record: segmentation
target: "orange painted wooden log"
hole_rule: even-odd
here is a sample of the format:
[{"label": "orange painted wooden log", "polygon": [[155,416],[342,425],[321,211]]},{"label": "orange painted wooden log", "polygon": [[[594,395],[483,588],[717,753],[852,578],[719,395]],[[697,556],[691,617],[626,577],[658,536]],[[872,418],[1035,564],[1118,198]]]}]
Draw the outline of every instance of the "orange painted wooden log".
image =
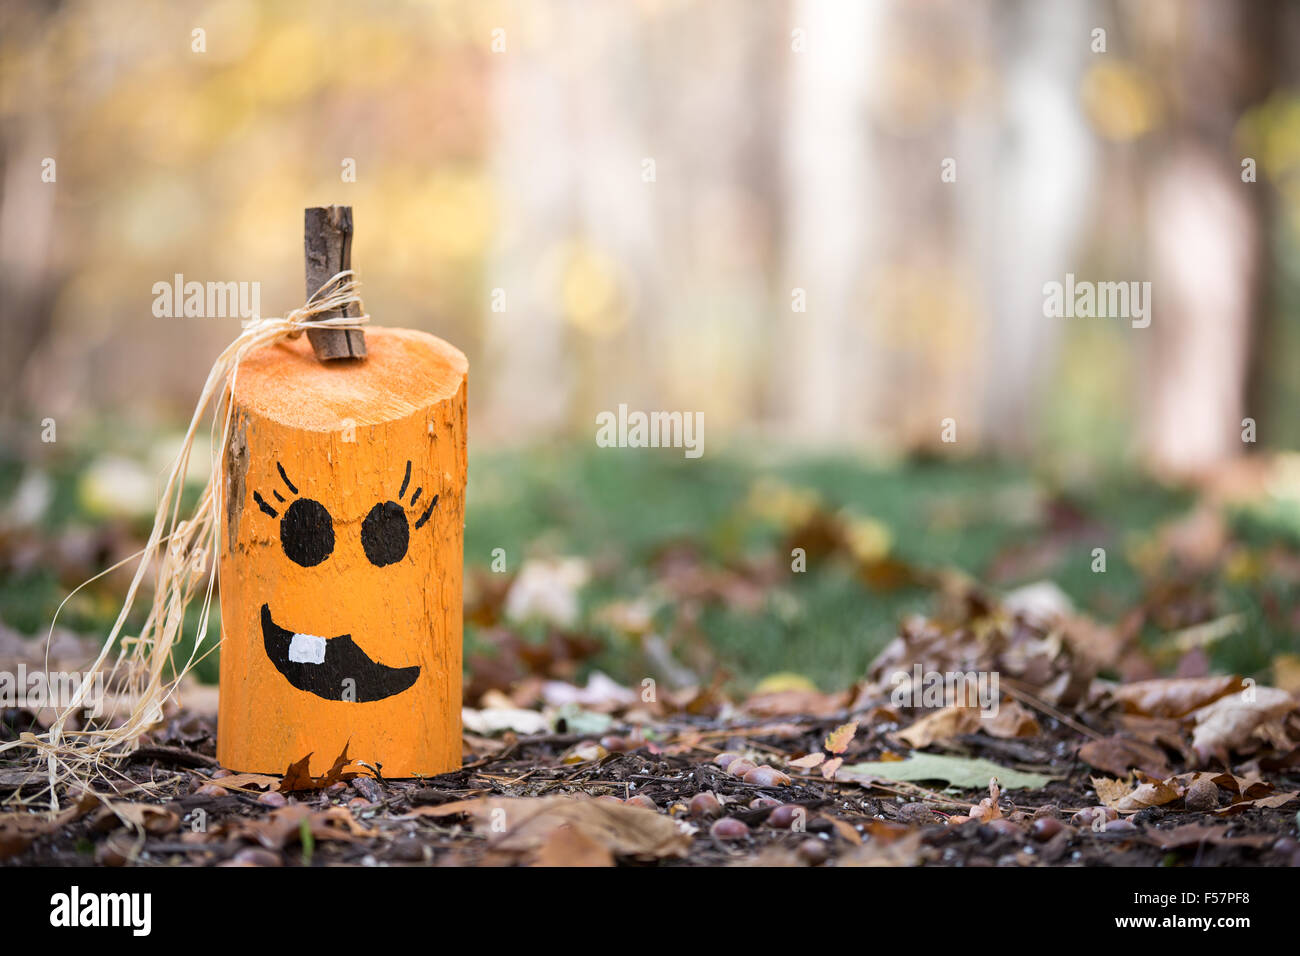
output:
[{"label": "orange painted wooden log", "polygon": [[223,766],[238,771],[281,773],[310,752],[310,773],[321,774],[347,746],[350,757],[379,767],[385,776],[404,777],[445,773],[461,766],[462,588],[467,362],[463,354],[439,338],[416,331],[368,327],[366,361],[320,363],[304,338],[261,349],[240,365],[235,383],[233,422],[224,460],[227,496],[220,567],[222,626],[218,758]]}]

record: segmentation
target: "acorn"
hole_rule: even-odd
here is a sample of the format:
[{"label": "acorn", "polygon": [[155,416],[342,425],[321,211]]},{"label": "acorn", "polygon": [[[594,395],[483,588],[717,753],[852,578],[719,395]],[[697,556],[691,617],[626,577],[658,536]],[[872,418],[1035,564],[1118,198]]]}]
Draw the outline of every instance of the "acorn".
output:
[{"label": "acorn", "polygon": [[742,778],[744,782],[764,787],[780,787],[789,786],[792,782],[790,777],[784,773],[768,765],[762,765],[745,772]]},{"label": "acorn", "polygon": [[773,809],[766,819],[766,823],[770,826],[779,829],[790,829],[798,822],[806,821],[807,809],[796,805],[784,804]]},{"label": "acorn", "polygon": [[711,819],[722,814],[722,805],[712,792],[705,791],[696,794],[690,801],[687,814],[692,818],[698,818]]},{"label": "acorn", "polygon": [[652,799],[642,794],[639,794],[622,801],[627,805],[635,806],[658,812],[658,806]]},{"label": "acorn", "polygon": [[990,830],[1000,835],[1020,837],[1023,833],[1023,828],[1015,822],[1005,818],[998,818],[984,825]]},{"label": "acorn", "polygon": [[1030,828],[1030,833],[1033,839],[1040,842],[1045,842],[1064,830],[1064,826],[1056,817],[1044,816],[1035,820]]},{"label": "acorn", "polygon": [[751,832],[749,826],[740,820],[730,817],[724,817],[714,822],[709,831],[715,840],[728,841],[745,839],[749,837]]},{"label": "acorn", "polygon": [[259,867],[279,867],[283,864],[279,855],[263,848],[255,847],[246,847],[235,854],[232,861],[239,865]]},{"label": "acorn", "polygon": [[1186,809],[1193,811],[1210,811],[1216,809],[1219,804],[1219,791],[1217,785],[1208,777],[1202,777],[1193,782],[1186,792],[1184,797]]},{"label": "acorn", "polygon": [[1071,816],[1071,823],[1080,827],[1092,827],[1098,819],[1112,821],[1118,819],[1118,812],[1112,808],[1103,806],[1097,806],[1083,808]]},{"label": "acorn", "polygon": [[796,851],[799,858],[809,865],[817,866],[823,863],[829,858],[829,851],[824,841],[814,837],[803,840],[799,845]]},{"label": "acorn", "polygon": [[756,769],[757,765],[745,758],[737,758],[727,765],[726,771],[733,776],[742,777],[750,771]]}]

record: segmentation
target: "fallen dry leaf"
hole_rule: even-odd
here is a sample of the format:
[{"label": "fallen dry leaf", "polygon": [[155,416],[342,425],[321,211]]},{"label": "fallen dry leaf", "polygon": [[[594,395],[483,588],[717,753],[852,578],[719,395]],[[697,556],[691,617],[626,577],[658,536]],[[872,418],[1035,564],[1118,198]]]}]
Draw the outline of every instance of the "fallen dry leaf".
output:
[{"label": "fallen dry leaf", "polygon": [[905,760],[885,759],[883,754],[881,761],[858,763],[844,766],[837,776],[837,780],[874,785],[878,781],[896,781],[913,782],[941,780],[953,786],[973,789],[985,786],[991,778],[996,778],[1002,789],[1025,789],[1046,787],[1053,778],[1039,773],[1021,770],[981,758],[961,757],[918,751]]},{"label": "fallen dry leaf", "polygon": [[[837,866],[863,867],[891,867],[914,866],[920,863],[923,850],[923,834],[920,828],[899,827],[882,821],[873,821],[880,826],[869,826],[868,831],[873,838],[838,858]],[[887,825],[898,834],[892,839],[882,839],[880,834]]]},{"label": "fallen dry leaf", "polygon": [[829,694],[814,690],[787,689],[751,695],[741,706],[743,712],[761,717],[772,717],[802,715],[831,716],[844,710],[847,700],[844,692]]},{"label": "fallen dry leaf", "polygon": [[1015,701],[1001,704],[996,714],[987,716],[978,708],[953,705],[923,717],[894,736],[914,749],[921,749],[937,741],[946,741],[961,736],[983,732],[991,736],[1003,739],[1038,735],[1041,729],[1034,715]]},{"label": "fallen dry leaf", "polygon": [[100,804],[100,798],[92,793],[84,792],[69,805],[54,815],[19,811],[0,813],[0,859],[23,852],[36,837],[56,832],[62,827],[79,819]]},{"label": "fallen dry leaf", "polygon": [[839,836],[855,846],[859,846],[863,843],[861,835],[852,824],[845,820],[825,814],[819,814],[819,818],[827,821]]},{"label": "fallen dry leaf", "polygon": [[1239,776],[1226,772],[1190,772],[1177,775],[1173,778],[1186,789],[1202,779],[1208,779],[1216,785],[1238,794],[1243,799],[1264,796],[1272,792],[1274,786],[1257,775]]},{"label": "fallen dry leaf", "polygon": [[794,760],[789,761],[790,766],[802,769],[812,769],[822,764],[826,759],[826,754],[823,752],[815,752]]},{"label": "fallen dry leaf", "polygon": [[1202,760],[1229,752],[1245,743],[1262,724],[1279,719],[1297,707],[1297,701],[1279,688],[1253,687],[1249,691],[1221,698],[1192,713],[1196,726],[1193,731],[1193,748]]},{"label": "fallen dry leaf", "polygon": [[975,733],[978,728],[980,718],[978,709],[953,705],[925,716],[895,734],[898,739],[913,749],[921,749],[936,741],[946,741],[961,735]]},{"label": "fallen dry leaf", "polygon": [[605,847],[616,856],[658,858],[684,856],[690,847],[690,838],[669,818],[650,810],[604,800],[578,799],[566,797],[516,798],[492,798],[464,800],[435,807],[421,807],[419,815],[434,817],[469,815],[473,821],[475,832],[488,838],[493,849],[531,855],[543,846],[557,829],[564,826],[573,827],[589,840]]},{"label": "fallen dry leaf", "polygon": [[1153,744],[1117,735],[1087,742],[1078,750],[1079,757],[1090,766],[1118,777],[1124,777],[1137,768],[1154,777],[1163,779],[1171,774],[1163,749]]},{"label": "fallen dry leaf", "polygon": [[1036,736],[1041,733],[1041,728],[1034,714],[1018,702],[1008,700],[1000,704],[996,714],[991,717],[983,719],[980,730],[993,737],[1005,739]]},{"label": "fallen dry leaf", "polygon": [[351,842],[361,837],[370,837],[379,835],[359,824],[350,812],[341,807],[333,807],[323,810],[316,810],[304,804],[293,803],[275,810],[265,820],[239,818],[232,826],[232,835],[254,840],[268,849],[279,850],[300,839],[304,822],[314,839]]},{"label": "fallen dry leaf", "polygon": [[468,732],[485,736],[489,736],[507,731],[526,735],[544,733],[549,730],[549,723],[544,715],[538,711],[513,707],[487,707],[480,709],[462,707],[462,727]]},{"label": "fallen dry leaf", "polygon": [[1185,761],[1191,761],[1194,757],[1183,729],[1182,720],[1174,718],[1157,718],[1131,714],[1120,715],[1117,724],[1118,735],[1137,740],[1180,754]]},{"label": "fallen dry leaf", "polygon": [[552,831],[539,848],[532,865],[546,867],[609,867],[614,865],[614,858],[609,849],[572,825],[561,825]]},{"label": "fallen dry leaf", "polygon": [[987,823],[1003,817],[998,803],[1001,791],[997,779],[993,778],[989,783],[989,796],[981,800],[978,804],[971,806],[968,818],[976,820],[982,823]]},{"label": "fallen dry leaf", "polygon": [[851,743],[858,729],[858,721],[852,721],[838,727],[828,735],[825,741],[825,749],[832,754],[843,754]]},{"label": "fallen dry leaf", "polygon": [[1112,696],[1121,703],[1125,712],[1150,717],[1182,717],[1243,687],[1240,678],[1230,675],[1192,678],[1162,678],[1121,685],[1112,690]]},{"label": "fallen dry leaf", "polygon": [[1114,808],[1117,803],[1131,792],[1133,788],[1131,784],[1123,780],[1106,778],[1092,777],[1091,781],[1099,799],[1106,806]]},{"label": "fallen dry leaf", "polygon": [[1272,844],[1276,839],[1275,834],[1255,834],[1231,837],[1227,835],[1228,826],[1217,826],[1205,824],[1188,824],[1165,831],[1156,831],[1152,838],[1160,848],[1166,850],[1189,846],[1196,846],[1204,844],[1221,845],[1234,845],[1261,848]]},{"label": "fallen dry leaf", "polygon": [[1100,800],[1120,813],[1133,813],[1148,807],[1164,805],[1182,797],[1186,789],[1176,778],[1161,780],[1139,772],[1135,773],[1139,784],[1134,788],[1124,781],[1101,778],[1091,778]]},{"label": "fallen dry leaf", "polygon": [[21,832],[15,828],[9,828],[0,823],[0,861],[11,856],[15,856],[27,850],[34,838],[33,834]]},{"label": "fallen dry leaf", "polygon": [[90,822],[91,827],[98,832],[106,832],[116,828],[123,823],[155,835],[171,833],[180,827],[180,814],[169,808],[153,804],[114,802],[103,807]]},{"label": "fallen dry leaf", "polygon": [[565,752],[561,757],[561,763],[568,765],[598,761],[607,756],[608,752],[604,747],[593,741],[580,741]]},{"label": "fallen dry leaf", "polygon": [[214,783],[228,790],[248,790],[256,792],[279,788],[282,781],[281,777],[267,774],[249,773],[239,773],[224,777],[212,778],[202,777],[204,783]]},{"label": "fallen dry leaf", "polygon": [[344,769],[352,762],[348,755],[348,745],[343,750],[326,773],[319,777],[313,777],[310,773],[309,768],[311,753],[290,765],[279,784],[278,790],[285,793],[310,790],[322,790],[337,782],[349,780],[358,775],[356,771],[348,771]]},{"label": "fallen dry leaf", "polygon": [[1216,815],[1223,816],[1231,815],[1249,809],[1275,809],[1285,806],[1300,797],[1300,791],[1290,791],[1262,797],[1242,800],[1214,811]]},{"label": "fallen dry leaf", "polygon": [[1300,694],[1300,654],[1290,653],[1280,653],[1274,659],[1272,665],[1274,681],[1275,685],[1293,695]]}]

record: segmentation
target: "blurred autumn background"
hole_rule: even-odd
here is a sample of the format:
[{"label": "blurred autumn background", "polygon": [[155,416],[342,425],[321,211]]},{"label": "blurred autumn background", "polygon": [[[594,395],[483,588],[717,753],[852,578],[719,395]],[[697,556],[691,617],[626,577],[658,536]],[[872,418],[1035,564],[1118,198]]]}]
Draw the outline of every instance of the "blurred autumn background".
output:
[{"label": "blurred autumn background", "polygon": [[[1226,667],[1300,685],[1300,458],[1289,453],[1300,437],[1300,53],[1300,7],[1280,2],[819,2],[799,0],[483,3],[7,2],[0,13],[0,292],[5,346],[0,352],[0,623],[15,654],[74,585],[140,547],[165,469],[212,360],[239,331],[239,319],[155,318],[153,283],[172,280],[260,282],[263,315],[302,304],[302,208],[337,201],[355,209],[354,260],[374,322],[428,329],[460,346],[471,359],[471,458],[467,541],[470,698],[538,676],[581,677],[599,665],[629,683],[648,672],[676,685],[777,680],[834,689],[855,681],[907,612],[932,612],[978,585],[1082,615],[1116,639],[1113,669],[1126,675]],[[594,447],[594,415],[617,406],[704,412],[706,454]],[[1152,282],[1152,323],[1043,316],[1043,286],[1070,273],[1087,280]],[[98,634],[120,605],[123,579],[113,575],[77,594],[60,619],[60,640]],[[791,572],[791,549],[807,551],[807,573]],[[957,443],[940,442],[944,418],[957,422]]]}]

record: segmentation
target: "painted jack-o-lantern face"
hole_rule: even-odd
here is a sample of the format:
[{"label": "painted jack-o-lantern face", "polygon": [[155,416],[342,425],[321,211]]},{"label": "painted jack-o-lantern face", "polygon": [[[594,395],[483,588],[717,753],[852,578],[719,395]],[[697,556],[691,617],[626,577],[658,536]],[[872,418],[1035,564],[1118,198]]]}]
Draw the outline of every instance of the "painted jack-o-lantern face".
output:
[{"label": "painted jack-o-lantern face", "polygon": [[[261,627],[266,656],[292,686],[328,700],[363,702],[379,700],[407,690],[419,678],[420,666],[388,666],[371,659],[349,633],[328,637],[296,631],[276,621],[269,602],[261,607]],[[434,493],[423,500],[424,486],[415,487],[408,502],[403,502],[411,481],[411,461],[407,461],[397,499],[377,502],[362,521],[360,536],[366,559],[376,567],[392,566],[407,557],[412,527],[405,508],[424,508],[414,520],[413,529],[419,532],[429,520],[440,496]],[[278,488],[272,492],[277,504],[285,507],[283,515],[256,490],[252,495],[261,512],[279,521],[279,539],[286,558],[307,569],[329,560],[336,543],[333,520],[326,506],[311,497],[286,497]],[[298,489],[277,461],[278,476],[290,496],[298,496]]]},{"label": "painted jack-o-lantern face", "polygon": [[324,771],[346,745],[350,758],[382,765],[388,777],[442,773],[460,764],[461,586],[465,460],[465,363],[462,355],[428,334],[370,328],[366,362],[333,367],[316,362],[304,340],[257,351],[240,368],[226,464],[227,510],[221,562],[222,650],[218,757],[225,766],[243,771],[278,772],[310,753],[312,773]]}]

